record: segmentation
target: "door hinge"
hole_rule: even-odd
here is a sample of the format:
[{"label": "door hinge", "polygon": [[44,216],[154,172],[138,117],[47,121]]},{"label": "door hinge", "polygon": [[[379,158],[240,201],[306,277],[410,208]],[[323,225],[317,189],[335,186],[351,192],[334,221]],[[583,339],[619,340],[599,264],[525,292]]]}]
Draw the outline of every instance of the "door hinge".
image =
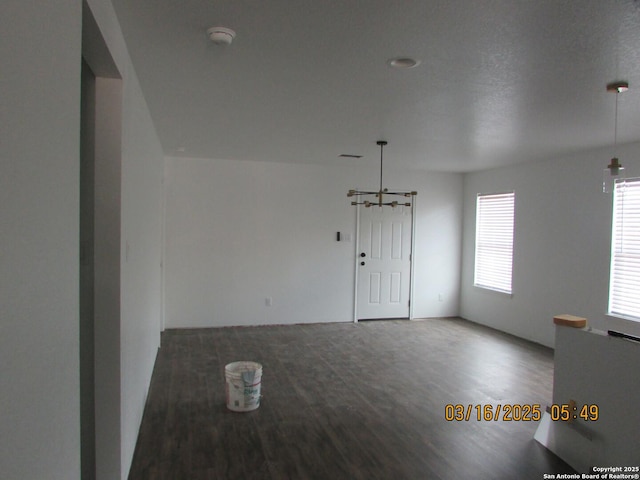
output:
[{"label": "door hinge", "polygon": [[410,306],[410,302],[412,301],[408,300],[408,306]]}]

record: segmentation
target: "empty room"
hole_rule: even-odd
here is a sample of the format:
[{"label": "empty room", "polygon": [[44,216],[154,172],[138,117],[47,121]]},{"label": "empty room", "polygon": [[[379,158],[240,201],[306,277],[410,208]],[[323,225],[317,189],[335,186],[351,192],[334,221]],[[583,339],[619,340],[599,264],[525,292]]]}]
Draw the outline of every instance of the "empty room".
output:
[{"label": "empty room", "polygon": [[2,364],[0,476],[4,479],[447,479],[640,478],[640,417],[636,405],[640,397],[640,4],[635,0],[448,1],[360,2],[87,0],[63,3],[7,0],[0,6],[2,70],[0,328]]}]

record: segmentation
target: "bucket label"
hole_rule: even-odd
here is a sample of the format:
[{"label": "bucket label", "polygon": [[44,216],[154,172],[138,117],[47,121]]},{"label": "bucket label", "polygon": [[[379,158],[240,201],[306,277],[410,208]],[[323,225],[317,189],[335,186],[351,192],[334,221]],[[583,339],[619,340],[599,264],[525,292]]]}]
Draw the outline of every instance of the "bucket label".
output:
[{"label": "bucket label", "polygon": [[228,400],[232,401],[233,406],[241,408],[255,406],[259,405],[260,399],[260,384],[249,386],[240,387],[232,383],[231,388],[227,387],[228,395]]},{"label": "bucket label", "polygon": [[244,387],[244,397],[246,405],[259,405],[260,401],[260,384],[257,384],[257,386]]},{"label": "bucket label", "polygon": [[260,397],[261,383],[251,385],[247,385],[241,381],[237,382],[231,381],[226,382],[227,403],[232,406],[239,409],[252,408],[257,408],[260,403]]}]

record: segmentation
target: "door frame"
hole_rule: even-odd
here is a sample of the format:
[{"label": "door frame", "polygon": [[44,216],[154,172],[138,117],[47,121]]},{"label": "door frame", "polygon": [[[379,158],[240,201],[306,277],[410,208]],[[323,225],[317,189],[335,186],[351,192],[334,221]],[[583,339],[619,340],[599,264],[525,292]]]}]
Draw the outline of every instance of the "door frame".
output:
[{"label": "door frame", "polygon": [[[414,250],[415,242],[416,220],[417,195],[412,195],[411,216],[411,242],[409,286],[409,320],[414,319],[414,301],[412,301],[414,296],[415,254]],[[360,213],[361,205],[356,205],[355,222],[356,226],[355,233],[355,240],[353,261],[354,267],[353,304],[353,322],[358,324],[358,285],[359,279],[358,256],[360,237]],[[400,190],[393,190],[404,193],[412,193],[412,191]]]},{"label": "door frame", "polygon": [[[122,469],[122,439],[121,304],[121,275],[123,248],[121,213],[122,209],[122,130],[123,80],[89,5],[86,0],[82,4],[82,58],[91,72],[93,87],[91,117],[80,120],[92,123],[93,137],[87,139],[87,151],[91,151],[90,159],[84,154],[81,162],[91,162],[93,179],[92,192],[94,202],[92,206],[93,250],[91,261],[93,265],[93,313],[80,320],[82,358],[80,396],[81,412],[80,455],[82,479],[120,478]],[[79,203],[87,200],[79,198]]]}]

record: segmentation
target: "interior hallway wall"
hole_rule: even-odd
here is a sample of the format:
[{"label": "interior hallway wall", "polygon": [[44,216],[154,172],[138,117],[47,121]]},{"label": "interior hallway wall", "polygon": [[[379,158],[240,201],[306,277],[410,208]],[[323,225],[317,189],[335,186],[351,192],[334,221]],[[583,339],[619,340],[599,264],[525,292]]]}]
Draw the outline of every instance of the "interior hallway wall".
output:
[{"label": "interior hallway wall", "polygon": [[109,0],[87,0],[110,53],[122,77],[122,150],[120,296],[121,300],[120,323],[120,430],[121,434],[120,455],[120,477],[126,479],[134,450],[159,341],[161,328],[162,194],[163,168],[163,153],[120,28],[113,6]]},{"label": "interior hallway wall", "polygon": [[0,453],[1,477],[9,479],[75,479],[80,475],[79,372],[79,254],[79,161],[81,2],[63,2],[6,0],[0,3],[0,59],[2,64],[0,114],[0,374],[3,383],[0,389]]},{"label": "interior hallway wall", "polygon": [[[5,1],[0,4],[0,25],[4,34],[0,48],[3,70],[1,81],[3,96],[0,127],[0,240],[2,256],[0,267],[0,373],[4,383],[0,393],[0,435],[4,440],[0,446],[0,462],[3,478],[75,479],[80,477],[79,293],[79,147],[82,2]],[[125,479],[133,452],[159,339],[160,322],[162,151],[110,0],[87,0],[123,79],[121,317],[121,439],[120,476]]]}]

